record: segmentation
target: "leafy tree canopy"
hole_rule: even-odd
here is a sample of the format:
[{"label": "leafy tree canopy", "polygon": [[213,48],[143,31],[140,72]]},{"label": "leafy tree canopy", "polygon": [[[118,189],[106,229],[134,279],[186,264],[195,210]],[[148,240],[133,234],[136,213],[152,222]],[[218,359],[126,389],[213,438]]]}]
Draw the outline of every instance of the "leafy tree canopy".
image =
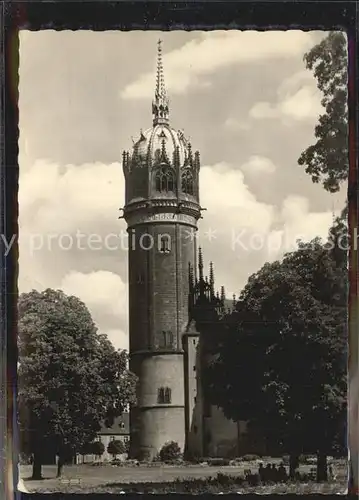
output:
[{"label": "leafy tree canopy", "polygon": [[116,351],[106,336],[98,333],[90,314],[84,303],[74,296],[67,296],[61,291],[48,289],[43,292],[34,291],[20,295],[18,307],[19,319],[18,323],[19,335],[18,403],[21,434],[21,446],[34,454],[34,476],[41,476],[41,455],[45,449],[61,455],[67,450],[79,451],[85,444],[93,441],[103,421],[108,426],[112,425],[114,418],[120,415],[135,398],[135,376],[127,370],[127,353],[123,351]]},{"label": "leafy tree canopy", "polygon": [[314,183],[322,183],[325,189],[330,192],[337,192],[340,188],[341,184],[348,179],[349,168],[348,157],[348,124],[347,101],[347,67],[348,61],[346,36],[340,32],[332,32],[305,55],[304,59],[307,69],[313,71],[319,89],[323,95],[322,103],[324,110],[315,129],[316,143],[308,147],[300,156],[298,163],[305,167],[305,171],[310,175]]},{"label": "leafy tree canopy", "polygon": [[347,294],[346,252],[337,247],[343,221],[338,220],[325,245],[319,238],[307,243],[299,242],[298,250],[285,255],[283,260],[264,265],[262,269],[250,278],[240,297],[237,309],[230,321],[225,322],[216,357],[207,373],[207,380],[212,403],[222,408],[226,416],[234,420],[247,420],[262,430],[267,437],[269,445],[280,445],[283,451],[294,452],[316,452],[320,450],[327,454],[332,450],[339,436],[343,444],[346,406]]},{"label": "leafy tree canopy", "polygon": [[118,455],[126,453],[126,447],[123,441],[119,440],[113,440],[109,442],[107,449],[108,453],[112,455]]}]

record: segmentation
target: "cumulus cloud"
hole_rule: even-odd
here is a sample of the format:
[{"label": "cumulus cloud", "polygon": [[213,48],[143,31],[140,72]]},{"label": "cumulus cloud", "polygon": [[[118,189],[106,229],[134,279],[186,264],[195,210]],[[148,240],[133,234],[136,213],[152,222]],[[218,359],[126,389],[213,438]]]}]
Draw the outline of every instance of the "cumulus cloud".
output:
[{"label": "cumulus cloud", "polygon": [[249,175],[253,175],[255,176],[259,174],[273,174],[276,170],[276,165],[268,158],[260,156],[251,156],[246,163],[241,166],[241,170],[245,173]]},{"label": "cumulus cloud", "polygon": [[298,240],[308,242],[317,237],[321,237],[324,241],[328,235],[328,230],[332,223],[332,219],[333,215],[331,211],[319,212],[311,212],[308,199],[300,196],[290,195],[284,199],[277,216],[277,226],[281,226],[281,229],[271,230],[268,236],[267,257],[269,261],[282,257],[285,252],[289,252],[296,249]]},{"label": "cumulus cloud", "polygon": [[[248,63],[271,59],[286,59],[295,56],[301,56],[312,45],[312,33],[297,30],[287,31],[270,31],[264,32],[231,30],[197,34],[197,38],[186,43],[181,47],[164,54],[163,59],[166,77],[166,84],[171,94],[184,94],[189,87],[204,86],[211,84],[204,77],[222,68],[229,67],[234,64]],[[144,74],[123,89],[120,96],[125,99],[152,98],[154,68],[151,72]]]},{"label": "cumulus cloud", "polygon": [[[62,289],[65,293],[77,296],[86,303],[100,331],[107,334],[116,347],[128,349],[128,296],[126,267],[127,255],[126,247],[118,251],[107,251],[103,254],[87,246],[80,251],[46,247],[30,254],[27,238],[35,234],[45,237],[53,232],[73,235],[79,229],[105,238],[107,234],[126,227],[124,223],[117,220],[118,208],[123,200],[124,183],[119,165],[91,164],[76,167],[72,165],[62,168],[52,162],[40,161],[23,171],[20,177],[20,271],[19,284],[20,292],[35,288],[39,290],[49,287]],[[202,167],[200,173],[201,205],[207,209],[199,223],[199,243],[203,246],[205,260],[214,260],[217,287],[223,284],[230,290],[238,292],[244,285],[249,276],[267,261],[276,258],[289,248],[283,246],[283,235],[293,242],[298,238],[309,239],[318,235],[326,235],[331,219],[331,213],[311,213],[307,199],[292,195],[287,197],[281,207],[265,203],[258,199],[245,182],[244,171],[252,174],[272,173],[275,167],[270,159],[253,155],[242,166],[224,162]],[[280,249],[273,248],[268,241],[273,238],[280,242]]]},{"label": "cumulus cloud", "polygon": [[[119,208],[124,204],[124,180],[121,165],[113,162],[118,158],[118,147],[126,144],[134,130],[139,130],[151,112],[147,102],[143,116],[133,113],[131,99],[152,98],[154,73],[140,74],[154,55],[157,34],[153,32],[109,33],[54,33],[48,32],[30,33],[22,38],[20,102],[20,231],[19,292],[48,288],[63,288],[66,293],[79,296],[88,306],[101,332],[107,333],[116,347],[128,347],[127,288],[127,248],[95,248],[81,241],[81,248],[76,247],[76,232],[99,236],[103,244],[107,235],[125,233],[125,220],[118,220]],[[283,82],[274,104],[262,104],[262,115],[281,117],[275,127],[258,127],[257,132],[238,145],[234,135],[242,136],[256,122],[241,113],[258,100],[269,100],[262,95],[264,86],[267,95],[276,94],[276,86],[283,76],[303,68],[302,54],[316,43],[313,32],[289,31],[285,32],[215,31],[211,32],[169,32],[170,46],[179,48],[164,54],[165,80],[171,94],[184,94],[183,107],[179,111],[180,123],[199,141],[201,157],[215,164],[218,157],[226,161],[201,168],[200,205],[207,208],[199,222],[199,242],[203,248],[206,265],[213,259],[217,287],[224,284],[228,292],[239,292],[251,274],[259,269],[265,261],[277,258],[284,249],[267,251],[267,239],[271,237],[281,241],[284,231],[294,237],[302,234],[304,239],[326,233],[331,221],[331,214],[314,210],[312,205],[325,206],[323,191],[319,186],[314,196],[310,179],[300,187],[298,170],[293,169],[293,192],[308,193],[310,202],[290,194],[282,204],[279,198],[282,192],[276,191],[277,173],[270,157],[277,158],[278,141],[283,140],[283,164],[293,164],[293,136],[297,144],[309,144],[312,136],[312,123],[295,128],[296,124],[312,111],[303,105],[308,96],[302,88],[314,88],[308,72],[297,73]],[[269,203],[263,203],[258,185],[265,173],[266,191],[275,190]],[[233,87],[241,101],[237,117],[232,115],[223,123],[229,107],[234,115]],[[188,91],[192,89],[204,89],[200,99]],[[234,74],[230,85],[223,87],[230,70]],[[271,69],[271,77],[266,79],[265,60]],[[243,230],[244,249],[236,240]],[[286,120],[294,125],[292,131],[283,126]],[[123,89],[121,102],[116,100],[119,88]],[[54,66],[54,60],[63,62]]]},{"label": "cumulus cloud", "polygon": [[250,129],[250,126],[248,122],[241,121],[236,119],[232,117],[228,117],[224,123],[224,128],[230,132],[235,133],[239,133]]},{"label": "cumulus cloud", "polygon": [[282,257],[284,253],[295,249],[297,239],[309,241],[316,236],[326,237],[332,221],[331,211],[320,213],[311,212],[307,198],[289,194],[279,206],[261,202],[247,186],[242,170],[257,169],[257,173],[272,172],[275,167],[268,158],[252,157],[242,166],[224,163],[203,167],[201,171],[201,204],[207,209],[199,223],[199,239],[204,250],[204,257],[214,261],[218,286],[225,285],[228,291],[237,292],[244,286],[249,276],[256,271],[266,262]]},{"label": "cumulus cloud", "polygon": [[20,220],[20,226],[36,215],[36,221],[32,221],[40,231],[59,232],[72,231],[79,228],[79,224],[90,226],[94,220],[111,218],[115,220],[124,197],[124,182],[121,165],[117,163],[108,165],[99,163],[78,166],[72,165],[61,167],[55,163],[44,160],[38,160],[31,168],[25,169],[21,177],[19,192],[19,203],[21,207]]},{"label": "cumulus cloud", "polygon": [[321,100],[322,96],[316,85],[316,82],[312,74],[308,71],[301,71],[284,80],[278,89],[277,94],[277,100],[274,104],[263,100],[255,103],[249,112],[249,116],[254,119],[281,119],[284,121],[292,120],[296,121],[317,119],[323,111]]},{"label": "cumulus cloud", "polygon": [[[101,333],[106,333],[116,347],[121,348],[128,349],[128,300],[127,283],[124,282],[121,277],[112,272],[102,271],[93,272],[86,274],[73,271],[64,276],[60,287],[65,293],[77,296],[87,305],[96,324],[100,325]],[[122,329],[114,328],[121,325]]]}]

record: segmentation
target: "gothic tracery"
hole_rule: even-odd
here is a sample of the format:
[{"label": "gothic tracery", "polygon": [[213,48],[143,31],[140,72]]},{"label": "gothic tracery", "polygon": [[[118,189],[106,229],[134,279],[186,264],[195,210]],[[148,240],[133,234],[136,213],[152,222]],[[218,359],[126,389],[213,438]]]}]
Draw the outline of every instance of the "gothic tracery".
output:
[{"label": "gothic tracery", "polygon": [[194,181],[193,176],[190,170],[187,169],[182,173],[181,178],[181,184],[182,192],[191,195],[195,194],[194,193]]},{"label": "gothic tracery", "polygon": [[176,185],[174,172],[169,166],[164,166],[157,169],[154,176],[155,180],[155,187],[156,191],[160,192],[164,192],[175,191],[175,187]]}]

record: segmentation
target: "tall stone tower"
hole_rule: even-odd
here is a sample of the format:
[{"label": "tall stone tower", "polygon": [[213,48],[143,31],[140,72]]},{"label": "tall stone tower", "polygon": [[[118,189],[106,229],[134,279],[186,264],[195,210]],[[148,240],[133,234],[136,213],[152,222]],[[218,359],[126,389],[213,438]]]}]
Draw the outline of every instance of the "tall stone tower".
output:
[{"label": "tall stone tower", "polygon": [[125,177],[125,205],[123,215],[128,225],[129,241],[129,312],[130,368],[139,378],[137,393],[137,405],[131,409],[130,421],[131,433],[131,444],[130,455],[139,459],[151,458],[156,455],[166,441],[177,441],[181,448],[185,449],[185,390],[183,338],[189,323],[190,275],[196,267],[196,238],[197,224],[201,211],[199,203],[199,179],[200,160],[198,152],[193,153],[191,146],[182,133],[171,127],[169,119],[169,105],[164,82],[161,41],[159,41],[155,92],[152,107],[153,123],[151,128],[141,132],[131,152],[123,152],[123,169]]}]

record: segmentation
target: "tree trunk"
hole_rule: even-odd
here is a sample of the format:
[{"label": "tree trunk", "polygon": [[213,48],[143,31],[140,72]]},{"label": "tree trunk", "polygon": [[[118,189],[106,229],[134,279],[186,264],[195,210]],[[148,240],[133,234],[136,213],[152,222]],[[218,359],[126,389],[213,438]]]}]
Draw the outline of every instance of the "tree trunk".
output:
[{"label": "tree trunk", "polygon": [[327,455],[321,452],[317,452],[317,482],[324,482],[328,481],[328,474],[327,459]]},{"label": "tree trunk", "polygon": [[294,480],[295,476],[295,472],[298,467],[299,463],[299,455],[296,453],[291,453],[289,459],[289,476],[291,480]]},{"label": "tree trunk", "polygon": [[60,454],[58,458],[57,469],[57,476],[55,477],[60,478],[61,476],[64,463],[63,457]]},{"label": "tree trunk", "polygon": [[42,478],[42,462],[40,454],[37,452],[36,451],[33,455],[33,464],[32,479],[35,480],[41,480]]}]

